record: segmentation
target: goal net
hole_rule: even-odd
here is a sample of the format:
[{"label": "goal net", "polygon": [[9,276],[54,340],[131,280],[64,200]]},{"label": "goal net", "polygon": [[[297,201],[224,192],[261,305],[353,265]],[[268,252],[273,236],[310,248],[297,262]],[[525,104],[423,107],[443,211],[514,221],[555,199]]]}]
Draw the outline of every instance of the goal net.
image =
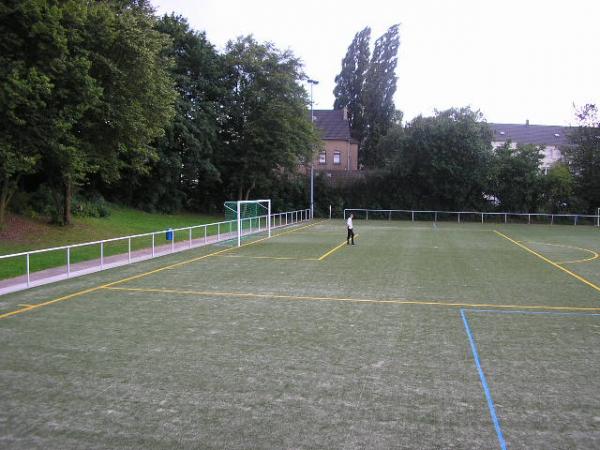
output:
[{"label": "goal net", "polygon": [[237,233],[237,247],[241,245],[242,236],[266,230],[271,238],[271,199],[259,199],[261,200],[227,201],[224,203],[225,211],[225,219],[228,221],[235,221]]}]

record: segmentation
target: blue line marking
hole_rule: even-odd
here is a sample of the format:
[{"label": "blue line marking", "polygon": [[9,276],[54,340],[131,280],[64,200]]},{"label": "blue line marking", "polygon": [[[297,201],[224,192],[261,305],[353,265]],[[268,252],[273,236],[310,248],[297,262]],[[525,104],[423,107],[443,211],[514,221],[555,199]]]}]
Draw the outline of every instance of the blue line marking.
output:
[{"label": "blue line marking", "polygon": [[460,311],[464,326],[469,339],[470,344],[474,359],[485,394],[487,401],[490,413],[496,431],[501,450],[506,450],[506,445],[498,418],[496,412],[493,400],[486,379],[485,375],[481,366],[477,348],[466,317],[465,310],[461,309]]},{"label": "blue line marking", "polygon": [[543,311],[532,311],[510,310],[495,310],[473,309],[467,309],[464,311],[486,313],[509,314],[514,314],[537,315],[547,315],[570,316],[600,316],[600,313],[589,313],[565,312]]}]

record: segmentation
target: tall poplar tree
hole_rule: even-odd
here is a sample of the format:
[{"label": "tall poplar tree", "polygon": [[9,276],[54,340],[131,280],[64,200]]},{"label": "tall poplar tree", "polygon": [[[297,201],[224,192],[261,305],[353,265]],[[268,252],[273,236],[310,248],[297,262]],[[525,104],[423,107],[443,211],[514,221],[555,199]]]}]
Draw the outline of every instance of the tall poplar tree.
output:
[{"label": "tall poplar tree", "polygon": [[342,69],[335,79],[336,85],[334,89],[335,100],[334,105],[334,109],[338,110],[346,107],[348,112],[348,119],[350,124],[352,137],[360,142],[362,140],[364,132],[364,121],[363,92],[367,71],[369,67],[371,27],[367,27],[355,34],[354,38],[342,62]]},{"label": "tall poplar tree", "polygon": [[359,154],[359,161],[367,167],[377,167],[383,162],[382,155],[377,154],[377,145],[381,137],[386,135],[389,128],[393,122],[396,111],[393,97],[396,91],[397,78],[395,74],[397,63],[397,55],[400,43],[399,34],[399,24],[395,24],[388,29],[384,35],[377,39],[366,76],[362,99],[364,107],[364,116],[365,128]]}]

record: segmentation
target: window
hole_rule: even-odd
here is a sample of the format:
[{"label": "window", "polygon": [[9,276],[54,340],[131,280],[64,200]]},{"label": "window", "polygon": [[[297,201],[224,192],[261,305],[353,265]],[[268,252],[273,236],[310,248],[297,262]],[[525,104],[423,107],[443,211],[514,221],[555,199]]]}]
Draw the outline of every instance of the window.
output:
[{"label": "window", "polygon": [[319,164],[326,164],[326,152],[320,152],[319,157]]},{"label": "window", "polygon": [[333,157],[333,164],[337,165],[341,164],[341,152],[337,151],[335,151]]}]

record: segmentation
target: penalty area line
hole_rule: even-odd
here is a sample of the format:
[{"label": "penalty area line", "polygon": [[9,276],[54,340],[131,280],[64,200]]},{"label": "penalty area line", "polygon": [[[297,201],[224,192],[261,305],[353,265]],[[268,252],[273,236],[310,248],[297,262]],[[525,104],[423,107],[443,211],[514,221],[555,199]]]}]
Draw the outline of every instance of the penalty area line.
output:
[{"label": "penalty area line", "polygon": [[[340,244],[327,252],[321,256],[316,260],[321,261],[323,260],[335,252],[340,249],[345,245],[347,245],[347,239]],[[359,234],[356,234],[354,237],[356,240],[359,236]]]},{"label": "penalty area line", "polygon": [[600,287],[588,280],[553,261],[528,247],[521,243],[498,231],[494,229],[494,233],[518,246],[528,252],[534,255],[556,268],[566,273],[599,292],[600,292]]}]

